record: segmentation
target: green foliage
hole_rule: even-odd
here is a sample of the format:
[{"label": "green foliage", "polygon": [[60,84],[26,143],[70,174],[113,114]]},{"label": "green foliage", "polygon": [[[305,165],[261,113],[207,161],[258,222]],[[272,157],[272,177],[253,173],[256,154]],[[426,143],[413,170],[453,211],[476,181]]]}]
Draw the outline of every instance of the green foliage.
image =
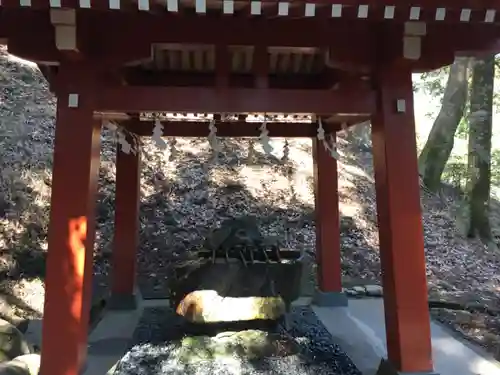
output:
[{"label": "green foliage", "polygon": [[[446,85],[446,78],[449,73],[449,66],[429,72],[420,74],[420,81],[414,85],[415,92],[423,90],[425,94],[442,99]],[[467,155],[465,151],[464,154],[459,156],[455,155],[451,156],[447,163],[444,171],[442,177],[444,183],[448,183],[464,192],[467,174]],[[494,150],[495,145],[494,143],[491,158],[491,182],[492,186],[500,186],[500,150]],[[456,139],[467,140],[469,131],[468,116],[464,116],[461,120],[455,134]],[[496,108],[500,103],[500,92],[494,92],[493,104],[494,113]],[[500,55],[496,56],[496,66],[495,79],[500,79]],[[469,102],[468,101],[464,113],[466,114],[470,112]],[[435,117],[435,113],[429,113],[429,117]]]},{"label": "green foliage", "polygon": [[[446,88],[447,78],[449,74],[450,67],[447,66],[440,69],[420,74],[420,81],[413,85],[414,91],[423,91],[427,95],[434,97],[438,97],[441,102]],[[426,117],[431,119],[435,118],[436,114],[432,110],[425,113]]]},{"label": "green foliage", "polygon": [[491,159],[491,185],[496,186],[500,186],[500,150],[496,149],[497,150],[492,150]]},{"label": "green foliage", "polygon": [[467,179],[467,155],[452,155],[448,161],[443,172],[442,177],[443,182],[447,183],[454,187],[460,191],[464,192],[466,187]]},{"label": "green foliage", "polygon": [[[443,182],[451,185],[461,191],[465,191],[467,179],[467,155],[452,155],[446,165],[442,177]],[[492,150],[491,159],[491,186],[500,186],[500,149]]]},{"label": "green foliage", "polygon": [[434,96],[443,96],[446,86],[446,79],[448,76],[450,67],[448,66],[430,72],[422,73],[421,76],[421,83],[415,87],[419,90],[424,90],[425,93]]},{"label": "green foliage", "polygon": [[[460,122],[455,134],[455,137],[459,139],[465,140],[468,138],[469,128],[468,120],[464,115],[460,121]],[[466,107],[466,108],[464,112],[467,113],[469,112],[469,105],[467,102]]]}]

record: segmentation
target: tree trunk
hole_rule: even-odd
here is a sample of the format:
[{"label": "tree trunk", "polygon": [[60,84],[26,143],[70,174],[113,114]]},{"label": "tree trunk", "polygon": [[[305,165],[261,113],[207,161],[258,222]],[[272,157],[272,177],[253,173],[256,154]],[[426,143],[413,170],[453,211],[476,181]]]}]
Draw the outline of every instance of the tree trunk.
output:
[{"label": "tree trunk", "polygon": [[434,192],[438,191],[441,183],[441,176],[453,148],[454,144],[454,136],[464,112],[468,90],[468,70],[470,63],[470,58],[461,57],[456,59],[450,69],[449,75],[442,102],[442,106],[430,132],[426,143],[419,157],[419,171],[427,188]]},{"label": "tree trunk", "polygon": [[491,55],[474,63],[470,103],[468,156],[468,174],[467,195],[469,206],[469,227],[468,234],[470,238],[478,236],[485,241],[491,240],[491,232],[489,220],[489,200],[490,194],[491,160],[492,114],[494,77],[495,69],[495,57]]}]

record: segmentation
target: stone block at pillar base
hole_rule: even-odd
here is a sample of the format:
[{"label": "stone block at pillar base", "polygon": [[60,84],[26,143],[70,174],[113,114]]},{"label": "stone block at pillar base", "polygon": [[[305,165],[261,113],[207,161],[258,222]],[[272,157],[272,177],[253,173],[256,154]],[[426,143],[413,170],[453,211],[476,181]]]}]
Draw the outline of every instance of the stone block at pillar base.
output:
[{"label": "stone block at pillar base", "polygon": [[341,292],[323,292],[319,290],[316,290],[312,300],[312,304],[321,307],[344,307],[348,305],[348,299],[345,293]]},{"label": "stone block at pillar base", "polygon": [[111,310],[118,310],[122,311],[129,310],[134,310],[138,307],[138,303],[137,298],[135,294],[125,293],[112,293],[109,300],[108,307]]},{"label": "stone block at pillar base", "polygon": [[433,371],[415,372],[401,372],[395,369],[393,365],[387,360],[386,359],[382,359],[382,360],[377,371],[375,375],[439,375],[438,373]]}]

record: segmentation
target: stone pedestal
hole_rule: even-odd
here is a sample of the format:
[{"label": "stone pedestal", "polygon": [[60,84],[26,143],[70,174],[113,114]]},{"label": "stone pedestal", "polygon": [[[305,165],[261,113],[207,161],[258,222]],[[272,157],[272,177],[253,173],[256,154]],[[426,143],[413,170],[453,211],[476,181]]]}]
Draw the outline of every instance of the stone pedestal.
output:
[{"label": "stone pedestal", "polygon": [[232,322],[258,320],[277,320],[285,314],[292,301],[299,297],[301,267],[301,263],[257,263],[244,265],[240,262],[216,263],[206,260],[202,265],[192,269],[176,269],[177,281],[171,283],[172,303],[177,313],[185,317],[191,322],[204,323]]}]

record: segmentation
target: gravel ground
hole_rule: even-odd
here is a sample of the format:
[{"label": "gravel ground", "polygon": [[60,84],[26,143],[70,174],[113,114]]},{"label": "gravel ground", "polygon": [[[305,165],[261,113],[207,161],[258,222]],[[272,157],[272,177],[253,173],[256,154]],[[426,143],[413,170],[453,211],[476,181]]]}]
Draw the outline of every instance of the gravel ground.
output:
[{"label": "gravel ground", "polygon": [[256,375],[261,374],[278,375],[314,375],[361,375],[349,359],[335,343],[333,339],[309,307],[294,307],[289,316],[289,326],[288,335],[295,343],[295,349],[290,353],[251,359],[245,358],[236,354],[231,356],[219,357],[199,362],[183,363],[178,357],[180,342],[184,334],[180,319],[167,308],[154,308],[146,309],[135,333],[133,347],[123,358],[117,367],[114,375],[144,375],[148,374],[169,375],[183,374],[190,375],[218,374],[225,375]]}]

